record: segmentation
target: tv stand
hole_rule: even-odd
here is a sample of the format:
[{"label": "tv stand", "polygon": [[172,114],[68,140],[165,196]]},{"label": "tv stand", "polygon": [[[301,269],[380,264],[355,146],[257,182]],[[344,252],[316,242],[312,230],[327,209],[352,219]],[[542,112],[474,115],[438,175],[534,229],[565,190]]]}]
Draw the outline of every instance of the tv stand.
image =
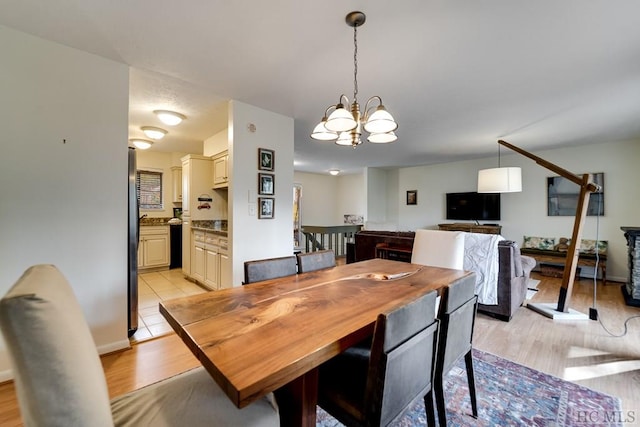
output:
[{"label": "tv stand", "polygon": [[474,223],[444,223],[442,224],[438,224],[439,230],[452,231],[460,231],[477,233],[488,234],[501,234],[501,225],[477,225]]}]

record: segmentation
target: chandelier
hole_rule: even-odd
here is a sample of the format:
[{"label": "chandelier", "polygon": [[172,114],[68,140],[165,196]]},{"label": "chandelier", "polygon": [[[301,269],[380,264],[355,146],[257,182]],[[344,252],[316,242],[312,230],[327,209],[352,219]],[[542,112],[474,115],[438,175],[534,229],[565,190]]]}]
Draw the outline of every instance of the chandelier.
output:
[{"label": "chandelier", "polygon": [[366,17],[364,13],[355,11],[348,14],[345,19],[347,24],[354,28],[354,85],[353,102],[348,110],[344,107],[349,105],[349,99],[342,93],[337,104],[329,106],[325,111],[321,121],[314,129],[310,136],[314,139],[324,141],[334,141],[339,145],[356,147],[362,143],[361,137],[363,129],[369,133],[367,141],[371,143],[390,143],[398,139],[394,132],[398,126],[393,118],[383,105],[381,97],[373,96],[367,100],[362,114],[357,100],[358,90],[357,74],[358,68],[357,55],[358,51],[357,40],[357,28],[365,23]]}]

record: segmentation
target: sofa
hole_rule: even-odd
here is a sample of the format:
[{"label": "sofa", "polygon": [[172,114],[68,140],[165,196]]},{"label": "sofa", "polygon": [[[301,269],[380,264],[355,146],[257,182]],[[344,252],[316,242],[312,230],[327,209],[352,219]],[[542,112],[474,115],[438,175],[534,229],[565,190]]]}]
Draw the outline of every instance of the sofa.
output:
[{"label": "sofa", "polygon": [[[525,300],[529,275],[536,263],[533,258],[521,255],[519,246],[515,241],[501,240],[498,244],[498,261],[497,304],[491,305],[478,303],[479,311],[508,322]],[[392,259],[410,262],[411,255],[407,255],[407,249],[412,248],[415,232],[403,232],[363,230],[355,234],[354,244],[350,250],[354,251],[347,260],[360,261],[375,258],[377,254]]]}]

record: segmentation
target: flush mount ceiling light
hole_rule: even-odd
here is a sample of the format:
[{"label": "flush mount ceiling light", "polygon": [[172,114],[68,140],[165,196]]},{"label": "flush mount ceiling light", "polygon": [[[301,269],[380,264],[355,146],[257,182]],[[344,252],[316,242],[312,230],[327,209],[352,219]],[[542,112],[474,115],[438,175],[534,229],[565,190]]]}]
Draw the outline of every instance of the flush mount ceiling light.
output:
[{"label": "flush mount ceiling light", "polygon": [[358,69],[357,54],[358,50],[357,41],[357,28],[365,23],[366,17],[364,13],[355,11],[348,14],[345,19],[347,24],[354,28],[354,85],[353,102],[350,107],[350,111],[346,109],[345,105],[349,106],[349,100],[343,93],[340,97],[338,103],[327,108],[321,121],[314,129],[310,136],[314,139],[324,141],[335,141],[337,145],[351,146],[355,148],[362,143],[361,137],[363,127],[369,134],[368,141],[372,143],[390,143],[398,139],[394,132],[398,126],[392,116],[385,108],[379,96],[373,96],[366,101],[363,115],[360,111],[360,107],[357,100],[358,90],[357,73]]},{"label": "flush mount ceiling light", "polygon": [[338,175],[341,172],[338,170],[332,169],[334,170],[329,170],[329,173],[334,176]]},{"label": "flush mount ceiling light", "polygon": [[141,129],[147,137],[155,140],[159,140],[163,138],[168,132],[166,130],[156,127],[146,126],[142,126]]},{"label": "flush mount ceiling light", "polygon": [[154,110],[153,113],[157,115],[160,120],[164,123],[170,126],[174,126],[180,124],[187,117],[179,113],[167,110]]},{"label": "flush mount ceiling light", "polygon": [[144,150],[149,148],[153,145],[153,141],[151,141],[143,139],[130,139],[130,141],[136,148]]}]

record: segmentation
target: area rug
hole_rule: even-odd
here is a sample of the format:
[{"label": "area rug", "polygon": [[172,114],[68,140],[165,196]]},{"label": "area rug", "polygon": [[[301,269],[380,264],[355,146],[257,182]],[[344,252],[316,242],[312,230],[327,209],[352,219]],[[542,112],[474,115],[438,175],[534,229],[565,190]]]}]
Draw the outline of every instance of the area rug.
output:
[{"label": "area rug", "polygon": [[[445,397],[447,404],[447,426],[454,426],[583,426],[622,426],[620,419],[622,408],[618,398],[537,371],[485,352],[474,349],[473,354],[479,416],[475,420],[471,415],[471,406],[463,360],[445,378]],[[426,425],[424,405],[421,400],[393,426],[419,426]],[[325,427],[342,426],[339,422],[318,407],[317,412],[317,426]]]}]

